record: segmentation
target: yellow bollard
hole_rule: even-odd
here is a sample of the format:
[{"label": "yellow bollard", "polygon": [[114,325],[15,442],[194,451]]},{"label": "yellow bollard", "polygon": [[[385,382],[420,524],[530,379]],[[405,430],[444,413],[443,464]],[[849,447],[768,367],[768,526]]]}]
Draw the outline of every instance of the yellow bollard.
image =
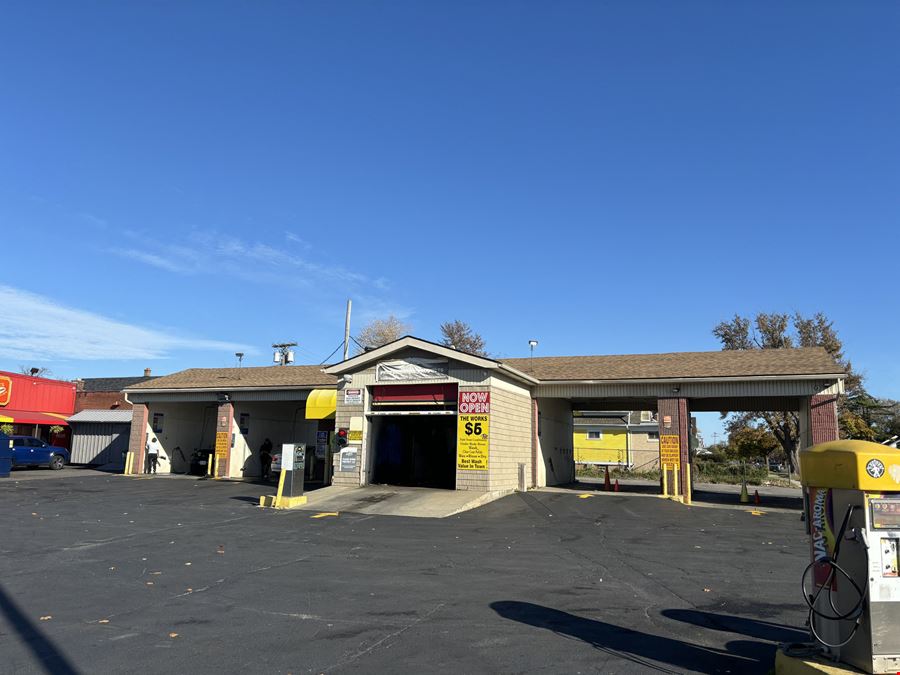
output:
[{"label": "yellow bollard", "polygon": [[286,471],[282,470],[279,477],[279,482],[275,499],[274,506],[277,508],[281,506],[282,499],[283,493],[284,482],[285,482]]},{"label": "yellow bollard", "polygon": [[686,476],[685,495],[685,499],[684,503],[690,505],[692,501],[691,474],[691,466],[689,463],[686,467]]},{"label": "yellow bollard", "polygon": [[679,496],[678,482],[679,464],[673,464],[673,496]]},{"label": "yellow bollard", "polygon": [[207,476],[213,475],[212,474],[212,465],[214,456],[215,455],[211,454],[208,456],[207,469]]},{"label": "yellow bollard", "polygon": [[123,475],[130,475],[133,462],[133,452],[127,452],[126,454],[124,472],[123,470]]},{"label": "yellow bollard", "polygon": [[668,497],[668,480],[667,482],[668,465],[664,464],[662,466],[662,477],[663,493],[663,497]]}]

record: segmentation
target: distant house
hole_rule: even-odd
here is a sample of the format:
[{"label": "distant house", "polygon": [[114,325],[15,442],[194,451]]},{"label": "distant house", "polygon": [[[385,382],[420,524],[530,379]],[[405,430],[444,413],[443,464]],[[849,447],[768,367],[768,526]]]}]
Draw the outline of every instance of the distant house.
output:
[{"label": "distant house", "polygon": [[85,410],[130,410],[131,406],[125,399],[123,392],[124,388],[143,382],[155,379],[151,374],[151,369],[145,368],[143,376],[130,377],[87,378],[75,380],[76,388],[75,413]]},{"label": "distant house", "polygon": [[72,430],[72,464],[106,465],[117,466],[123,465],[124,453],[128,450],[132,413],[132,405],[126,400],[123,390],[127,387],[154,379],[149,368],[144,370],[144,376],[129,377],[87,378],[76,380],[75,413],[68,420]]},{"label": "distant house", "polygon": [[659,425],[657,412],[651,411],[574,411],[573,416],[573,443],[575,464],[611,465],[629,467],[639,470],[658,469],[659,461]]}]

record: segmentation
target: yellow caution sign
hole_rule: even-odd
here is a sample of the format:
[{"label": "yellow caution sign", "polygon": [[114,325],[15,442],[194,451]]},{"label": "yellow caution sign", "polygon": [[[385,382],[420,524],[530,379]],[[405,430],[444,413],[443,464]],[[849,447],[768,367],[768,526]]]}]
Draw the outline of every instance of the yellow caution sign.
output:
[{"label": "yellow caution sign", "polygon": [[660,463],[664,465],[667,464],[680,464],[681,460],[680,453],[680,439],[678,435],[674,434],[660,435],[659,444]]}]

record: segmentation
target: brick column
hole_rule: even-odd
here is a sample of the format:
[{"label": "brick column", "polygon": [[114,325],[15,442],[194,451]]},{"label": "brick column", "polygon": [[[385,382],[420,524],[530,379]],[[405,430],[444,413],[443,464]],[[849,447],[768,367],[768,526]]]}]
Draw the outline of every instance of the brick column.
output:
[{"label": "brick column", "polygon": [[129,441],[129,450],[133,456],[133,473],[143,473],[145,469],[145,447],[147,440],[147,425],[149,417],[149,408],[147,404],[141,403],[134,403],[132,411],[132,418]]},{"label": "brick column", "polygon": [[837,396],[832,394],[821,394],[810,397],[809,406],[809,427],[811,442],[814,445],[839,439],[837,410],[836,408]]},{"label": "brick column", "polygon": [[227,439],[228,451],[223,460],[218,457],[216,465],[216,477],[228,477],[230,469],[232,448],[231,442],[233,431],[233,403],[231,401],[218,403],[216,430],[217,441],[220,434],[227,434]]},{"label": "brick column", "polygon": [[[660,438],[665,435],[678,435],[680,448],[680,470],[678,478],[678,494],[683,495],[688,473],[688,467],[691,461],[690,446],[690,416],[687,398],[660,398],[658,402],[659,432]],[[662,464],[660,460],[660,467],[662,470]],[[673,489],[670,484],[669,489]]]}]

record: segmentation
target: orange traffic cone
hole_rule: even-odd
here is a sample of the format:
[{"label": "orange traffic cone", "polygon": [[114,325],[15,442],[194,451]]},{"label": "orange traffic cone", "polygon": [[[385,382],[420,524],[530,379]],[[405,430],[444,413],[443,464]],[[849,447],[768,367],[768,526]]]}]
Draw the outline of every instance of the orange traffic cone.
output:
[{"label": "orange traffic cone", "polygon": [[619,483],[618,479],[616,479],[614,485],[614,491],[619,493],[620,489]]},{"label": "orange traffic cone", "polygon": [[754,495],[754,500],[755,504],[759,505],[761,502],[760,496],[759,495],[758,490],[755,490]]},{"label": "orange traffic cone", "polygon": [[607,465],[605,472],[604,490],[606,491],[610,491],[611,489],[611,485],[609,472],[609,468]]}]

